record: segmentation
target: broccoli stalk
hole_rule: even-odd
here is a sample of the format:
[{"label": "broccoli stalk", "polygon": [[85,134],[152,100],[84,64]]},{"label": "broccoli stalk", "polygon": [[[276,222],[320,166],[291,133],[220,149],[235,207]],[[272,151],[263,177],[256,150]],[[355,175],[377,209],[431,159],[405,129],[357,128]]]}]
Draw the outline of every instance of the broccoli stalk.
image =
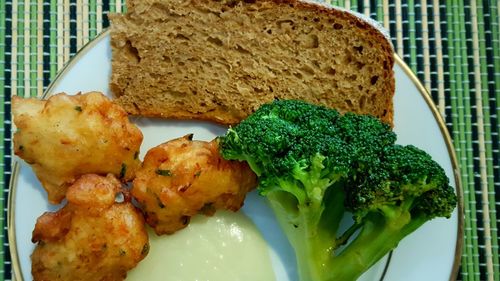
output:
[{"label": "broccoli stalk", "polygon": [[[275,101],[262,107],[234,128],[229,129],[226,135],[219,140],[222,155],[227,159],[246,161],[259,178],[259,193],[266,197],[296,254],[300,281],[347,281],[354,280],[395,247],[406,236],[434,217],[449,217],[456,204],[456,197],[442,168],[426,153],[413,146],[402,146],[395,144],[396,137],[389,126],[372,117],[349,113],[342,115],[335,110],[298,101]],[[352,226],[342,232],[339,228],[342,220],[347,213],[353,217]]]},{"label": "broccoli stalk", "polygon": [[[331,258],[336,231],[345,211],[343,207],[344,196],[342,192],[331,192],[335,189],[341,189],[341,186],[332,187],[333,182],[338,180],[336,175],[322,176],[320,172],[325,171],[321,161],[325,158],[317,154],[312,161],[312,166],[309,172],[305,172],[303,169],[297,168],[293,172],[294,179],[279,179],[268,189],[262,188],[261,194],[266,196],[278,220],[288,239],[295,249],[296,256],[300,265],[299,274],[302,280],[328,280],[321,274],[327,270],[315,270],[330,266]],[[330,215],[326,217],[321,216],[325,210]],[[329,197],[327,206],[325,204],[325,196]],[[332,194],[325,195],[326,190]],[[271,183],[265,181],[266,185]],[[326,227],[320,226],[324,223]]]}]

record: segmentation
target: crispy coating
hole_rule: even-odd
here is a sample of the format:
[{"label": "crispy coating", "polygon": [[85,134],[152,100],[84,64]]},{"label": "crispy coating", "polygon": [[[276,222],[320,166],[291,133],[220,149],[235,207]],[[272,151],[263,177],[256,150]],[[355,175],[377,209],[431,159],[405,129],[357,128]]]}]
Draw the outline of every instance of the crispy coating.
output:
[{"label": "crispy coating", "polygon": [[216,209],[226,209],[236,211],[241,208],[247,192],[256,187],[257,183],[256,176],[250,169],[246,163],[226,160],[220,156],[217,142],[192,141],[192,134],[162,144],[148,151],[141,168],[139,169],[133,182],[132,195],[142,207],[145,213],[147,223],[152,226],[157,234],[170,234],[187,226],[190,217],[198,213],[212,215]]},{"label": "crispy coating", "polygon": [[133,124],[129,122],[126,112],[119,106],[113,103],[101,93],[95,92],[70,96],[63,93],[52,96],[48,100],[24,99],[14,96],[12,100],[12,111],[17,131],[14,135],[14,153],[29,163],[48,194],[48,200],[52,203],[60,203],[64,197],[68,186],[72,184],[80,175],[92,173],[105,175],[110,172],[125,181],[133,179],[135,172],[140,165],[140,161],[137,156],[143,137],[141,131]]},{"label": "crispy coating", "polygon": [[124,194],[125,200],[120,203],[115,202],[115,195],[121,191],[121,183],[111,174],[106,177],[93,174],[81,176],[73,185],[68,188],[67,197],[68,204],[55,213],[48,212],[39,217],[33,231],[32,242],[38,243],[31,257],[32,263],[32,274],[35,281],[82,280],[102,281],[125,280],[126,272],[134,267],[146,256],[149,249],[149,242],[143,217],[139,210],[130,202],[130,195]]}]

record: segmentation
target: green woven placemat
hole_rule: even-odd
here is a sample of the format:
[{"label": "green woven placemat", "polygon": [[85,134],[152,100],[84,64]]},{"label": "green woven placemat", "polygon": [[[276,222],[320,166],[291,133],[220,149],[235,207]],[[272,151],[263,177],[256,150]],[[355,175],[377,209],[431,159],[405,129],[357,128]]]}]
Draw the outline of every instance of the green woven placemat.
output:
[{"label": "green woven placemat", "polygon": [[[329,1],[333,4],[366,14],[379,21],[390,31],[396,51],[408,64],[421,80],[431,95],[445,121],[453,139],[461,170],[461,179],[464,190],[465,224],[464,243],[459,280],[500,280],[498,226],[500,222],[496,215],[500,209],[500,125],[498,121],[500,114],[500,3],[496,1],[366,1]],[[0,120],[4,125],[0,132],[3,139],[0,150],[2,158],[0,178],[0,207],[3,211],[0,221],[3,232],[0,238],[2,245],[0,256],[0,280],[11,280],[11,269],[6,232],[6,206],[11,168],[11,137],[10,95],[40,96],[53,77],[77,51],[109,24],[106,14],[110,12],[122,12],[126,8],[123,1],[84,1],[80,0],[48,1],[10,1],[0,0],[0,84],[1,106]]]}]

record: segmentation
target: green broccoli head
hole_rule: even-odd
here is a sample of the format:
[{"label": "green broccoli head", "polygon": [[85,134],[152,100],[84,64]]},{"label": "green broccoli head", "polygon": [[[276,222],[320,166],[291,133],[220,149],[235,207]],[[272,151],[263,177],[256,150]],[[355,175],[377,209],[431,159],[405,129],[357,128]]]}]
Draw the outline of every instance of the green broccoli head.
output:
[{"label": "green broccoli head", "polygon": [[253,164],[258,174],[264,173],[268,174],[273,173],[280,174],[287,171],[291,171],[295,164],[294,160],[310,162],[310,158],[317,152],[330,148],[324,143],[335,137],[336,133],[331,131],[335,129],[332,125],[340,116],[337,112],[296,101],[285,102],[276,100],[273,104],[265,104],[235,128],[229,130],[227,135],[222,139],[221,144],[223,156],[229,159],[244,159]]},{"label": "green broccoli head", "polygon": [[[392,249],[396,247],[400,240],[427,221],[435,217],[449,217],[456,204],[456,197],[443,170],[427,153],[412,146],[395,145],[396,136],[388,125],[371,116],[350,113],[340,114],[335,110],[295,100],[281,100],[264,105],[235,127],[230,129],[219,141],[222,156],[227,159],[246,161],[259,177],[259,190],[261,195],[266,196],[281,226],[295,250],[298,263],[300,280],[354,280]],[[346,214],[351,214],[354,219],[351,227],[344,231],[339,229],[340,223]]]},{"label": "green broccoli head", "polygon": [[428,220],[437,217],[448,217],[456,204],[456,199],[453,188],[449,185],[449,181],[443,169],[425,152],[411,145],[403,146],[395,144],[386,147],[380,157],[376,165],[366,169],[355,177],[349,179],[349,189],[346,189],[346,208],[353,213],[358,222],[369,212],[381,212],[388,217],[403,211],[412,213],[412,217],[423,216]]},{"label": "green broccoli head", "polygon": [[[234,128],[229,129],[228,134],[220,140],[222,154],[226,159],[244,160],[248,161],[259,176],[276,176],[291,175],[299,166],[301,170],[307,170],[312,164],[314,158],[318,155],[324,156],[323,164],[327,167],[324,171],[329,171],[329,177],[332,173],[338,176],[353,172],[352,164],[358,165],[362,162],[367,165],[373,160],[377,158],[372,155],[378,155],[386,145],[394,143],[396,138],[390,127],[373,117],[353,114],[340,115],[336,110],[295,100],[283,100],[264,105]],[[368,147],[365,143],[372,143]]]}]

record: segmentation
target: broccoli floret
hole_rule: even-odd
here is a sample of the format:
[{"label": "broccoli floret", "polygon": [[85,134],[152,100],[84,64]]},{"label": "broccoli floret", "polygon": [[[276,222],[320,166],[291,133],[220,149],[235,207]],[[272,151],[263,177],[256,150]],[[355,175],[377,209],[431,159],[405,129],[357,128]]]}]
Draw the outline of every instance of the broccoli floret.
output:
[{"label": "broccoli floret", "polygon": [[[341,115],[335,110],[294,100],[283,100],[264,105],[234,128],[229,129],[226,135],[220,138],[219,143],[223,157],[233,160],[247,161],[259,178],[259,193],[267,198],[280,224],[296,253],[300,278],[301,281],[354,280],[397,245],[399,241],[427,221],[435,217],[449,217],[456,204],[456,197],[443,170],[428,154],[412,146],[402,146],[395,144],[396,138],[390,127],[373,117],[349,113]],[[353,216],[352,226],[343,232],[339,231],[340,222],[347,213]]]}]

